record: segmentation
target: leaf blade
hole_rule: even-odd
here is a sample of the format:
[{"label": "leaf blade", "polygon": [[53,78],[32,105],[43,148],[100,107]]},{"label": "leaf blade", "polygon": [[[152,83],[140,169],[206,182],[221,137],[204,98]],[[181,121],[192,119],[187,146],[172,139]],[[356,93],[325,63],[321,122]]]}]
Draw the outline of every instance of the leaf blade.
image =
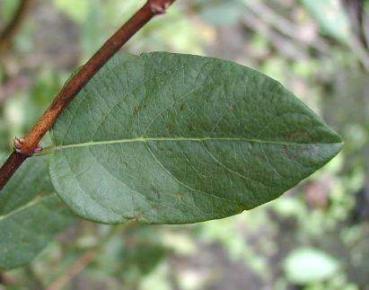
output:
[{"label": "leaf blade", "polygon": [[73,222],[75,218],[68,208],[64,205],[56,194],[52,194],[35,200],[24,206],[4,216],[0,216],[0,230],[1,234],[0,243],[0,269],[4,269],[8,270],[26,265],[31,261],[45,248],[48,243],[54,236]]},{"label": "leaf blade", "polygon": [[44,157],[33,158],[26,161],[20,170],[18,170],[15,177],[10,180],[4,189],[0,191],[0,215],[5,215],[30,202],[39,194],[48,194],[54,191],[53,185],[51,183],[48,172],[48,158]]},{"label": "leaf blade", "polygon": [[8,270],[25,265],[33,260],[47,245],[50,240],[58,233],[65,229],[75,220],[75,216],[64,204],[56,194],[51,194],[55,191],[49,179],[48,168],[48,157],[34,157],[28,159],[22,167],[17,171],[15,175],[0,193],[0,269]]},{"label": "leaf blade", "polygon": [[150,223],[186,223],[224,217],[258,206],[275,198],[323,165],[337,153],[342,145],[339,136],[332,131],[305,105],[275,81],[255,71],[233,63],[210,58],[164,53],[153,53],[140,56],[117,56],[89,83],[58,121],[53,132],[56,146],[51,157],[50,171],[53,183],[59,194],[74,211],[86,218],[107,223],[123,222],[128,219],[136,219]]}]

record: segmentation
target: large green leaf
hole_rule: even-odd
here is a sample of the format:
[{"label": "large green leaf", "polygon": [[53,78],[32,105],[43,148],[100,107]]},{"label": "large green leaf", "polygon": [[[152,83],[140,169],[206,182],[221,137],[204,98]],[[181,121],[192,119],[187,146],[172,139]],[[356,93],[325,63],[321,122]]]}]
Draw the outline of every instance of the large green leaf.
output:
[{"label": "large green leaf", "polygon": [[100,71],[72,103],[57,122],[53,132],[55,147],[51,148],[50,174],[57,192],[74,211],[85,218],[107,223],[117,223],[132,219],[150,223],[187,223],[225,217],[250,209],[274,199],[322,166],[338,153],[342,145],[339,137],[332,131],[306,106],[277,82],[249,68],[232,63],[211,58],[165,53],[151,53],[138,56],[118,55]]},{"label": "large green leaf", "polygon": [[74,216],[56,194],[50,195],[54,190],[49,179],[48,168],[48,161],[45,157],[29,158],[0,193],[0,269],[10,269],[25,265],[38,255],[55,234],[63,230],[74,220]]}]

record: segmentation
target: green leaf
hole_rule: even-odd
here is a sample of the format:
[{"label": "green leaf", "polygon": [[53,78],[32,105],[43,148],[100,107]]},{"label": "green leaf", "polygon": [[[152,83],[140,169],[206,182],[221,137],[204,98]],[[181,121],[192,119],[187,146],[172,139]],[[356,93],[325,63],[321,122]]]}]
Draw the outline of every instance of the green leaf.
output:
[{"label": "green leaf", "polygon": [[10,269],[22,266],[30,262],[36,257],[52,238],[55,234],[63,230],[73,222],[74,216],[56,194],[40,197],[39,194],[51,194],[54,190],[49,179],[47,158],[43,157],[29,158],[0,193],[0,269]]},{"label": "green leaf", "polygon": [[[20,169],[19,169],[14,177],[10,179],[4,190],[0,191],[0,215],[5,215],[18,208],[30,202],[39,194],[47,194],[55,192],[50,180],[48,170],[48,158],[44,157],[40,157],[38,158],[34,158],[28,159]],[[1,165],[5,159],[6,158],[0,158]]]},{"label": "green leaf", "polygon": [[339,263],[333,258],[325,253],[315,249],[307,248],[302,248],[294,251],[289,255],[285,262],[284,266],[286,274],[289,280],[294,283],[301,284],[305,284],[322,281],[331,277],[336,273],[339,268]]},{"label": "green leaf", "polygon": [[47,245],[50,240],[58,233],[63,230],[73,222],[74,218],[69,209],[63,204],[58,196],[54,194],[41,198],[37,199],[5,216],[0,216],[0,268],[5,269],[10,269],[22,266],[32,261]]},{"label": "green leaf", "polygon": [[226,217],[271,201],[322,166],[337,154],[342,146],[340,138],[331,130],[306,106],[277,82],[254,70],[234,63],[211,58],[165,53],[152,53],[139,56],[117,55],[93,79],[66,110],[56,124],[53,133],[55,147],[51,148],[50,174],[56,191],[75,212],[88,219],[106,223],[117,223],[132,219],[150,223],[186,223]]}]

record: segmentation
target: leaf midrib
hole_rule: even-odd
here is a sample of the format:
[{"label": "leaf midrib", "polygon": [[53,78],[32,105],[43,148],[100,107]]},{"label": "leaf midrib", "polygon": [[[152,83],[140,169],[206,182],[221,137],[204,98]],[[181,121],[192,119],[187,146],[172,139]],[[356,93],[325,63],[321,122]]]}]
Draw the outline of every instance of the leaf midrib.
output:
[{"label": "leaf midrib", "polygon": [[164,142],[189,142],[187,141],[195,142],[218,141],[244,142],[253,143],[277,145],[293,145],[297,146],[306,145],[333,144],[342,144],[339,142],[331,142],[303,143],[283,141],[277,141],[246,138],[220,137],[204,137],[202,138],[196,137],[139,137],[138,138],[126,139],[111,140],[101,141],[93,141],[81,143],[72,144],[64,145],[59,145],[51,146],[45,149],[46,153],[68,149],[86,147],[104,145],[122,144],[127,143],[131,143]]}]

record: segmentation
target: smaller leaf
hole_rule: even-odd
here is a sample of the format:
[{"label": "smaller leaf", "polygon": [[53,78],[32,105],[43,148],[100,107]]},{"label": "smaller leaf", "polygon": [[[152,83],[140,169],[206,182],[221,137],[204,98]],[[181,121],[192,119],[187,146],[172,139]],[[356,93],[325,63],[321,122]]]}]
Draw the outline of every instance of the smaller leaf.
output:
[{"label": "smaller leaf", "polygon": [[[22,266],[32,261],[47,244],[51,240],[54,235],[63,230],[75,220],[74,216],[59,198],[55,194],[49,195],[55,191],[49,179],[48,170],[48,163],[45,157],[29,158],[22,167],[17,171],[15,175],[0,193],[0,269],[10,269]],[[47,196],[36,198],[41,194],[47,194]],[[5,160],[2,155],[0,161]]]},{"label": "smaller leaf", "polygon": [[35,258],[53,236],[65,228],[73,222],[74,218],[69,210],[54,193],[53,195],[37,199],[5,216],[0,216],[0,268],[5,269],[10,269],[22,266],[28,263]]},{"label": "smaller leaf", "polygon": [[[0,215],[4,215],[28,203],[32,200],[39,194],[48,194],[54,192],[54,189],[50,181],[48,170],[48,159],[43,157],[34,158],[28,159],[21,168],[17,172],[13,179],[12,177],[6,186],[0,193]],[[6,159],[0,157],[0,163],[2,164]]]}]

